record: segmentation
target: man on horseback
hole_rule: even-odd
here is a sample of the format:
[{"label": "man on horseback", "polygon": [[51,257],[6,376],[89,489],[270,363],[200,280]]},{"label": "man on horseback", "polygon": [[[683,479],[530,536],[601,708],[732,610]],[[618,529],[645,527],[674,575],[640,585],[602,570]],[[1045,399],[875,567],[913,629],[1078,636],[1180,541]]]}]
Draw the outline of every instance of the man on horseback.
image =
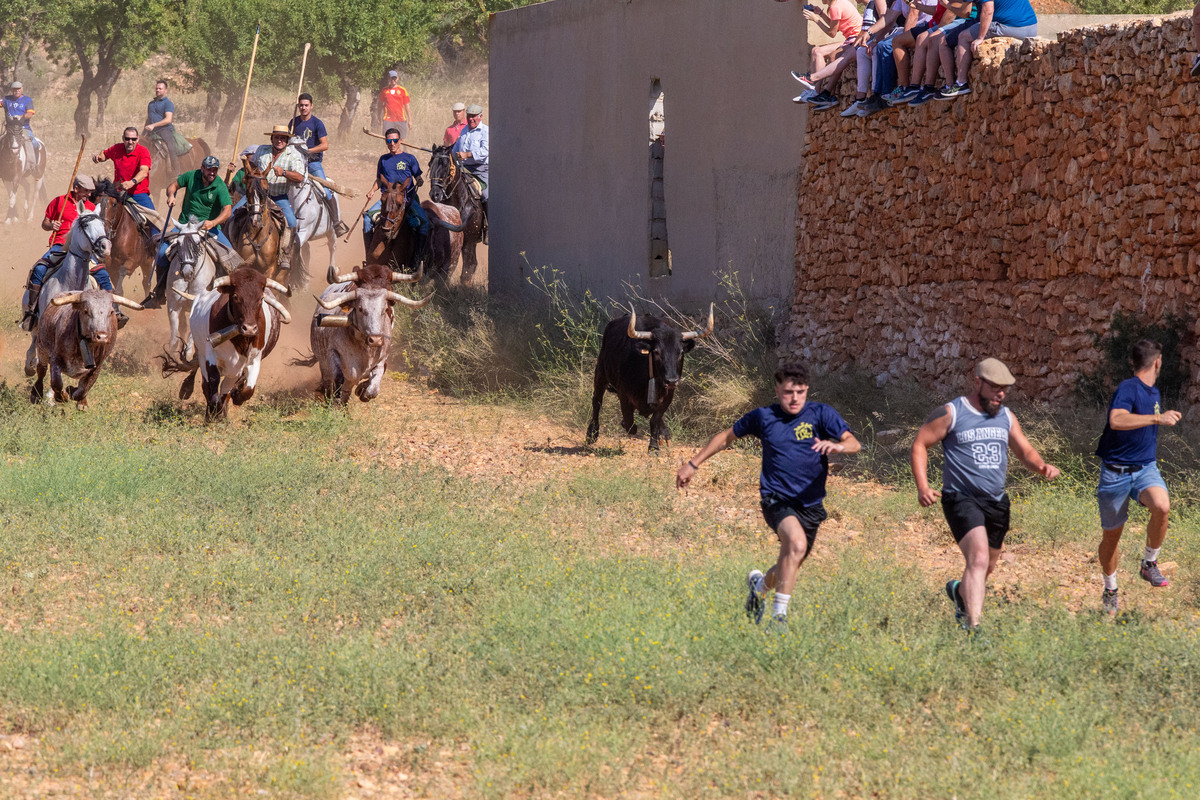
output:
[{"label": "man on horseback", "polygon": [[[94,163],[113,161],[114,181],[138,205],[151,210],[156,210],[149,192],[149,177],[151,166],[151,156],[149,150],[139,143],[138,128],[131,126],[124,130],[122,143],[115,144],[91,157]],[[156,234],[157,227],[152,226]]]},{"label": "man on horseback", "polygon": [[[27,279],[28,301],[21,324],[23,330],[31,330],[36,324],[36,310],[41,289],[48,271],[59,266],[65,257],[70,229],[82,211],[95,211],[95,206],[92,195],[96,189],[95,181],[87,175],[77,175],[69,193],[54,198],[47,207],[41,226],[43,230],[51,232],[49,249],[34,265]],[[91,272],[100,288],[107,291],[114,291],[109,274],[103,264],[99,264]],[[122,327],[128,318],[118,310],[118,322]]]},{"label": "man on horseback", "polygon": [[[290,127],[293,135],[303,140],[307,153],[307,172],[325,180],[326,176],[323,166],[323,155],[329,148],[327,131],[322,120],[313,115],[313,99],[309,93],[301,93],[298,99],[299,115],[291,120]],[[323,192],[325,203],[333,222],[336,235],[340,237],[347,233],[348,229],[340,219],[340,210],[337,203],[334,199],[332,190],[324,187]]]},{"label": "man on horseback", "polygon": [[193,145],[177,133],[173,125],[174,104],[167,96],[167,82],[161,79],[155,83],[154,98],[148,104],[144,133],[151,145],[167,156],[171,174],[179,174],[178,158],[189,151]]},{"label": "man on horseback", "polygon": [[482,242],[487,245],[488,193],[488,126],[482,123],[482,107],[477,104],[472,104],[466,108],[467,126],[463,129],[453,147],[454,156],[469,173],[478,179],[477,186],[482,208]]},{"label": "man on horseback", "polygon": [[[416,262],[427,257],[427,243],[429,239],[430,223],[417,195],[417,188],[423,184],[421,165],[414,156],[403,151],[400,131],[393,126],[384,133],[388,152],[379,158],[377,166],[377,186],[383,190],[385,180],[392,184],[407,180],[406,205],[406,220],[415,232],[414,258]],[[363,227],[364,239],[369,249],[370,234],[375,224],[374,219],[382,207],[382,201],[376,201],[364,216]]]},{"label": "man on horseback", "polygon": [[[185,196],[174,230],[178,231],[182,224],[194,218],[202,221],[201,229],[231,252],[234,248],[220,226],[229,219],[232,213],[232,202],[226,183],[216,179],[220,164],[219,159],[210,155],[203,159],[201,168],[181,174],[166,190],[169,207],[173,206],[179,189],[185,190]],[[165,286],[170,263],[167,254],[169,243],[161,242],[156,257],[156,284],[142,304],[144,308],[155,308],[161,304],[165,296]]]},{"label": "man on horseback", "polygon": [[10,85],[10,93],[2,98],[2,102],[7,117],[14,119],[23,119],[23,131],[24,137],[22,144],[25,150],[27,163],[36,164],[37,158],[37,151],[40,147],[40,142],[34,135],[31,128],[30,121],[35,113],[32,98],[23,94],[23,84],[19,81],[13,81]]},{"label": "man on horseback", "polygon": [[264,170],[269,195],[283,213],[286,225],[280,236],[278,263],[280,270],[289,270],[292,245],[295,238],[298,222],[288,194],[292,185],[303,183],[307,170],[306,158],[290,143],[291,135],[287,126],[277,125],[268,134],[271,144],[259,146],[251,160],[260,169]]}]

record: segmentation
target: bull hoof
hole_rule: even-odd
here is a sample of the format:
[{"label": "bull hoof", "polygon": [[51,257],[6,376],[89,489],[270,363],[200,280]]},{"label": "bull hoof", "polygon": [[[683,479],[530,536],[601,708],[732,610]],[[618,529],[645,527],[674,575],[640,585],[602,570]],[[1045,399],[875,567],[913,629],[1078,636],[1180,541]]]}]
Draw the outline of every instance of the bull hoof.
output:
[{"label": "bull hoof", "polygon": [[30,387],[30,402],[33,404],[38,404],[41,400],[41,392],[36,385]]},{"label": "bull hoof", "polygon": [[660,450],[660,446],[658,440],[651,440],[648,445],[648,451],[656,452]]},{"label": "bull hoof", "polygon": [[585,444],[591,446],[598,440],[599,430],[599,426],[597,422],[596,424],[589,424],[585,437]]},{"label": "bull hoof", "polygon": [[77,408],[82,411],[88,410],[88,405],[86,397],[77,399]]}]

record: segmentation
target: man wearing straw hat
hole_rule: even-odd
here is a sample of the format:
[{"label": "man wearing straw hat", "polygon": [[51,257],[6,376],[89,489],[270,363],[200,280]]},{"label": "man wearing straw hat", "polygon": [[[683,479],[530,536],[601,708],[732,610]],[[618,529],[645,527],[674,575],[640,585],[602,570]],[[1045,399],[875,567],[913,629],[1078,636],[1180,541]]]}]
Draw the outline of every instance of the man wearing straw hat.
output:
[{"label": "man wearing straw hat", "polygon": [[260,145],[251,160],[259,169],[266,171],[267,190],[270,197],[280,208],[287,223],[279,241],[279,268],[290,269],[291,248],[298,224],[289,196],[290,189],[304,181],[307,171],[306,158],[290,144],[291,136],[287,125],[275,125],[271,131],[264,134],[270,138],[270,144]]}]

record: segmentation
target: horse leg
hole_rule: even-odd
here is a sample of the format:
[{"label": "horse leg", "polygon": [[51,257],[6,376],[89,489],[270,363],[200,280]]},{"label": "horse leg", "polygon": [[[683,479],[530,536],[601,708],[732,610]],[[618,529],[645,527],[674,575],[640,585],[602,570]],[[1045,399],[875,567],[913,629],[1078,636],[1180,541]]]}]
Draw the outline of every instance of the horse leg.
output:
[{"label": "horse leg", "polygon": [[465,287],[471,286],[474,274],[477,267],[477,263],[476,248],[477,240],[473,240],[469,242],[464,242],[462,257],[462,270],[460,278],[460,284]]}]

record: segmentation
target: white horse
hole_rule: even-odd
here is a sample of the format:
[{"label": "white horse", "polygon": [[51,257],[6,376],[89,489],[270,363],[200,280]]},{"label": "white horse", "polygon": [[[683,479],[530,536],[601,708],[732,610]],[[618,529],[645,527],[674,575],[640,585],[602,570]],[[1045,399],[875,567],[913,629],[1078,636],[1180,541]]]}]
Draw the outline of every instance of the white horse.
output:
[{"label": "white horse", "polygon": [[[324,235],[328,244],[329,254],[329,269],[336,272],[335,259],[337,239],[331,215],[317,193],[324,192],[325,188],[306,180],[289,190],[290,199],[297,218],[298,227],[296,241],[301,254],[296,268],[292,269],[294,274],[307,276],[307,270],[310,254],[309,244],[314,238]],[[295,286],[298,281],[289,279],[289,283]],[[337,196],[335,192],[332,202],[337,203]]]},{"label": "white horse", "polygon": [[174,350],[178,342],[182,361],[192,361],[195,354],[195,346],[188,320],[194,297],[209,288],[216,276],[217,264],[207,245],[210,236],[202,229],[203,222],[192,216],[188,223],[182,225],[179,230],[166,235],[168,239],[175,239],[171,256],[168,276],[167,307],[170,330],[169,350]]},{"label": "white horse", "polygon": [[[101,262],[109,255],[111,245],[103,218],[97,212],[89,211],[78,216],[69,232],[67,253],[60,267],[44,280],[38,299],[38,319],[40,320],[51,300],[60,293],[87,290],[89,286],[89,261],[93,258]],[[33,376],[37,366],[37,326],[31,330],[31,344],[26,356],[25,370],[26,376]],[[23,308],[28,306],[28,289],[22,297]]]},{"label": "white horse", "polygon": [[5,132],[0,137],[0,180],[8,184],[9,190],[8,208],[5,225],[18,220],[17,202],[19,190],[24,189],[27,220],[33,222],[37,213],[48,201],[43,183],[47,159],[45,147],[40,141],[31,158],[25,145],[24,120],[20,117],[10,117],[6,116]]}]

